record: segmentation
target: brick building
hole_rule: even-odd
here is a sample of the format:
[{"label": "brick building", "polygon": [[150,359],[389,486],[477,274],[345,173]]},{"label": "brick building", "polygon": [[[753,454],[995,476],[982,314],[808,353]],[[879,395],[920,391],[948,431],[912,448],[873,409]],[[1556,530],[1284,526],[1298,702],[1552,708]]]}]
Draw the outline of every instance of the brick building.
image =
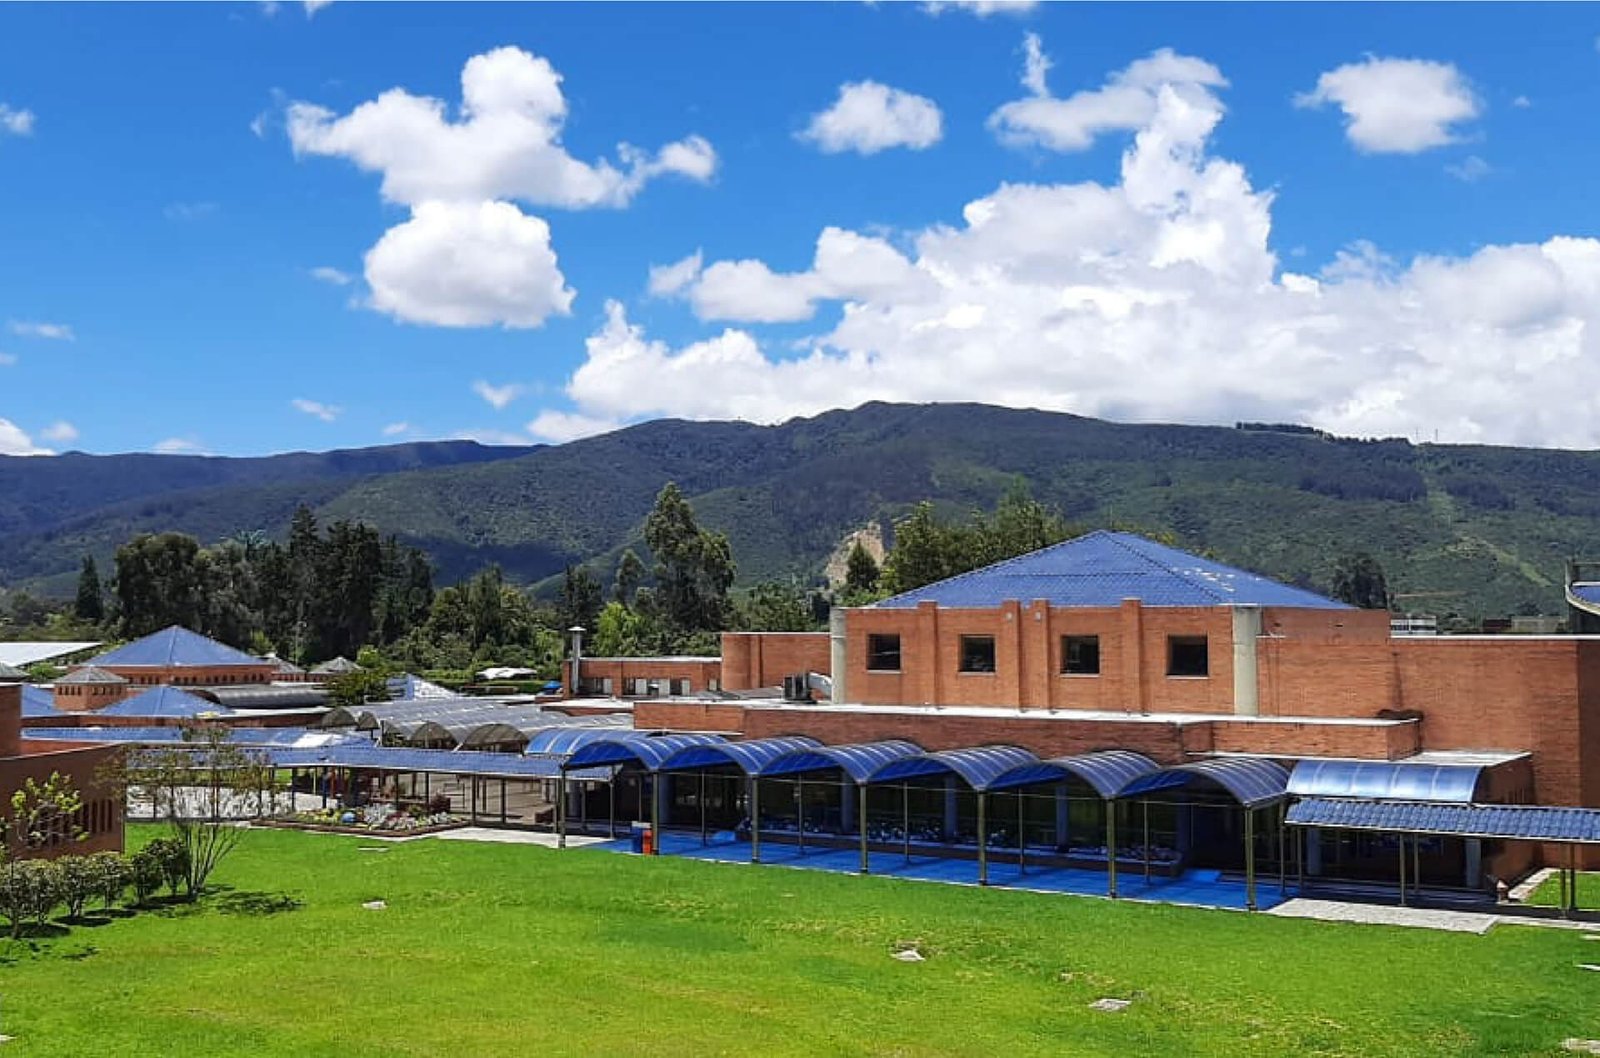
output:
[{"label": "brick building", "polygon": [[56,708],[73,712],[98,710],[156,686],[199,688],[267,684],[274,681],[279,662],[255,657],[178,626],[172,626],[94,657],[56,682]]},{"label": "brick building", "polygon": [[11,795],[30,778],[43,783],[55,772],[69,778],[82,796],[84,806],[72,824],[85,836],[79,841],[68,840],[68,827],[63,827],[58,840],[47,839],[43,844],[28,845],[18,833],[4,834],[10,854],[22,856],[51,856],[123,849],[124,813],[122,801],[98,783],[97,776],[120,750],[111,745],[50,739],[22,739],[22,685],[0,674],[0,803],[9,805]]}]

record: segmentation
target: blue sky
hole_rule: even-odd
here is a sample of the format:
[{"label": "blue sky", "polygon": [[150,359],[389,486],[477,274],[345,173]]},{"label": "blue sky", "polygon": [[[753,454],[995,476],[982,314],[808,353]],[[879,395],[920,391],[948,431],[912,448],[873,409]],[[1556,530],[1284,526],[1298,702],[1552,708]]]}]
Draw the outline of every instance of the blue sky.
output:
[{"label": "blue sky", "polygon": [[1283,417],[1357,435],[1600,447],[1600,253],[1592,187],[1600,106],[1600,15],[1587,6],[1030,6],[994,12],[969,5],[382,5],[339,2],[308,11],[303,5],[0,5],[0,452],[153,450],[248,454],[466,435],[499,442],[557,441],[660,415],[773,421],[870,400],[981,400],[1134,420],[1204,422]]}]

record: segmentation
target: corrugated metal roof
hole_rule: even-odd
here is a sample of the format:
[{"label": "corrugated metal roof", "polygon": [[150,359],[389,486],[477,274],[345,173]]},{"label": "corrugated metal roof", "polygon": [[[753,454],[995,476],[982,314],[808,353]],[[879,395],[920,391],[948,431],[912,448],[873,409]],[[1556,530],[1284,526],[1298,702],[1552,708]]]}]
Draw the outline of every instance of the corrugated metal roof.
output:
[{"label": "corrugated metal roof", "polygon": [[45,641],[11,641],[0,643],[0,662],[16,666],[25,666],[40,662],[64,657],[91,649],[100,645],[98,641],[65,642]]},{"label": "corrugated metal roof", "polygon": [[21,669],[0,661],[0,682],[20,682],[28,679],[28,674]]},{"label": "corrugated metal roof", "polygon": [[1004,773],[1026,765],[1039,763],[1037,756],[1028,750],[1013,745],[992,745],[926,753],[889,762],[878,769],[869,778],[868,782],[879,783],[949,774],[957,775],[974,791],[983,792],[990,789],[991,783]]},{"label": "corrugated metal roof", "polygon": [[878,608],[908,608],[929,600],[943,607],[991,608],[1012,600],[1027,602],[1042,599],[1057,607],[1114,607],[1127,598],[1138,598],[1144,606],[1201,606],[1246,605],[1348,610],[1345,604],[1128,533],[1099,531],[876,602]]},{"label": "corrugated metal roof", "polygon": [[211,698],[224,707],[248,709],[284,709],[321,707],[328,703],[328,692],[315,684],[263,684],[199,688],[195,693],[202,697]]},{"label": "corrugated metal roof", "polygon": [[904,740],[886,740],[876,742],[835,746],[821,746],[789,752],[769,763],[763,773],[767,776],[798,774],[837,768],[843,770],[855,783],[863,783],[877,770],[894,761],[923,754],[923,749],[916,743]]},{"label": "corrugated metal roof", "polygon": [[1042,783],[1052,783],[1075,777],[1087,782],[1102,798],[1112,798],[1133,781],[1160,770],[1160,766],[1144,755],[1132,751],[1108,750],[1054,758],[1024,765],[1002,774],[990,786],[991,790],[1007,789]]},{"label": "corrugated metal roof", "polygon": [[1483,768],[1475,765],[1408,764],[1404,762],[1333,760],[1300,760],[1290,776],[1287,792],[1295,796],[1465,803],[1472,803]]},{"label": "corrugated metal roof", "polygon": [[213,702],[176,687],[158,686],[121,700],[96,712],[102,715],[137,717],[157,717],[190,718],[203,714],[226,716],[230,710]]},{"label": "corrugated metal roof", "polygon": [[1558,841],[1600,845],[1600,809],[1571,807],[1438,804],[1386,801],[1359,801],[1324,798],[1307,798],[1290,806],[1286,822],[1292,825],[1421,834],[1438,834],[1471,837]]},{"label": "corrugated metal roof", "polygon": [[724,736],[707,734],[679,734],[656,736],[643,732],[632,731],[615,733],[606,738],[591,742],[579,748],[566,760],[571,768],[605,765],[636,763],[648,771],[654,772],[674,753],[686,747],[722,741]]},{"label": "corrugated metal roof", "polygon": [[1119,791],[1118,797],[1130,797],[1189,786],[1196,778],[1208,780],[1222,787],[1244,807],[1253,808],[1279,801],[1286,795],[1289,772],[1279,764],[1272,760],[1233,757],[1229,758],[1215,758],[1170,766],[1134,780]]},{"label": "corrugated metal roof", "polygon": [[658,771],[696,770],[736,764],[746,775],[762,776],[767,765],[789,753],[813,748],[819,745],[818,740],[804,736],[786,736],[735,742],[713,743],[686,747],[675,752],[662,763]]},{"label": "corrugated metal roof", "polygon": [[360,666],[341,655],[323,662],[313,667],[309,672],[314,675],[336,675],[359,671]]},{"label": "corrugated metal roof", "polygon": [[173,667],[262,666],[269,663],[210,638],[174,625],[92,658],[91,665],[129,667]]}]

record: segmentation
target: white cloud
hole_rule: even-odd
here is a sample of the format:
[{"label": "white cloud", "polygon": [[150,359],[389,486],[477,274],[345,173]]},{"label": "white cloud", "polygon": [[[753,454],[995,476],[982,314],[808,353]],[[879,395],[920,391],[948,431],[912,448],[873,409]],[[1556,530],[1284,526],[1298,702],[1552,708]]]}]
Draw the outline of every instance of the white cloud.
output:
[{"label": "white cloud", "polygon": [[510,328],[538,327],[551,315],[567,315],[576,292],[567,287],[550,244],[550,229],[543,219],[525,214],[509,202],[456,203],[423,202],[412,208],[412,219],[389,230],[365,256],[365,275],[371,290],[370,306],[408,322],[456,327],[504,326]]},{"label": "white cloud", "polygon": [[412,429],[411,423],[402,421],[388,424],[381,431],[383,436],[388,437],[395,437],[409,433]]},{"label": "white cloud", "polygon": [[62,420],[58,420],[40,431],[40,438],[54,443],[65,444],[70,443],[78,439],[79,431],[69,422]]},{"label": "white cloud", "polygon": [[7,134],[19,136],[31,135],[35,122],[35,116],[30,110],[14,108],[0,101],[0,134]]},{"label": "white cloud", "polygon": [[296,398],[290,401],[291,406],[296,410],[325,422],[330,423],[336,420],[342,411],[341,407],[303,398]]},{"label": "white cloud", "polygon": [[1450,175],[1464,182],[1473,183],[1490,174],[1493,170],[1491,165],[1482,158],[1476,155],[1470,155],[1458,163],[1446,164],[1445,171]]},{"label": "white cloud", "polygon": [[618,145],[618,162],[587,163],[571,156],[560,141],[568,110],[561,86],[562,77],[547,60],[510,46],[472,57],[462,70],[462,100],[457,121],[453,120],[444,101],[393,88],[342,117],[306,101],[288,105],[287,132],[296,154],[346,157],[360,168],[381,174],[384,198],[409,205],[438,200],[471,201],[514,198],[531,204],[576,208],[625,206],[650,180],[669,173],[704,183],[716,168],[716,153],[705,139],[693,135],[651,152],[626,144]]},{"label": "white cloud", "polygon": [[821,233],[816,245],[812,269],[799,273],[775,273],[759,260],[720,261],[708,266],[680,288],[700,318],[754,322],[779,322],[805,320],[814,315],[818,300],[856,300],[894,295],[909,299],[932,287],[900,252],[883,239],[829,226]]},{"label": "white cloud", "polygon": [[[566,387],[574,415],[609,424],[658,415],[774,421],[871,400],[982,401],[1130,420],[1230,422],[1243,418],[1303,422],[1345,434],[1592,448],[1600,446],[1600,238],[1558,236],[1541,243],[1487,246],[1468,255],[1394,260],[1375,246],[1354,245],[1328,262],[1284,271],[1271,248],[1273,194],[1253,188],[1243,166],[1210,153],[1222,103],[1190,81],[1154,90],[1154,109],[1122,157],[1119,179],[1109,182],[1006,184],[965,205],[960,223],[901,233],[904,275],[876,290],[822,291],[812,271],[784,276],[760,261],[737,262],[751,289],[775,288],[765,318],[792,318],[823,300],[845,300],[840,321],[796,352],[787,340],[767,346],[754,328],[735,326],[679,346],[651,337],[612,302]],[[684,291],[698,310],[717,267],[714,263]]]},{"label": "white cloud", "polygon": [[22,456],[53,455],[52,450],[36,445],[24,430],[8,419],[0,418],[0,455]]},{"label": "white cloud", "polygon": [[1512,106],[1521,109],[1526,109],[1531,107],[1532,103],[1529,97],[1525,95],[1519,95],[1512,100]]},{"label": "white cloud", "polygon": [[986,18],[994,14],[1022,15],[1031,12],[1038,6],[1039,0],[930,0],[922,5],[922,10],[936,16],[948,11],[966,12],[980,18]]},{"label": "white cloud", "polygon": [[12,366],[16,364],[18,358],[13,354],[11,354],[0,350],[0,366]]},{"label": "white cloud", "polygon": [[472,385],[472,391],[497,410],[502,410],[526,391],[522,384],[512,383],[500,386],[495,386],[484,380],[477,380]]},{"label": "white cloud", "polygon": [[1370,153],[1416,153],[1458,141],[1458,126],[1479,116],[1482,106],[1464,76],[1452,64],[1427,60],[1369,57],[1362,62],[1347,64],[1320,75],[1315,90],[1296,96],[1295,105],[1313,109],[1333,102],[1345,113],[1347,138],[1358,150]]},{"label": "white cloud", "polygon": [[615,430],[620,424],[612,420],[559,411],[545,410],[527,424],[527,431],[538,439],[558,444]]},{"label": "white cloud", "polygon": [[152,447],[152,451],[159,454],[205,454],[205,450],[200,441],[193,437],[170,437],[157,442]]},{"label": "white cloud", "polygon": [[71,325],[34,321],[24,321],[10,320],[7,325],[9,331],[16,336],[65,341],[75,341],[75,334]]},{"label": "white cloud", "polygon": [[311,19],[320,11],[332,4],[335,0],[303,0],[303,6],[307,19]]},{"label": "white cloud", "polygon": [[208,201],[198,201],[196,202],[177,202],[169,204],[163,209],[163,216],[170,221],[189,222],[203,220],[213,216],[221,210],[217,203]]},{"label": "white cloud", "polygon": [[937,105],[930,99],[873,81],[841,84],[837,99],[831,107],[812,116],[807,128],[797,135],[801,140],[815,145],[826,154],[853,151],[867,156],[894,146],[920,150],[933,146],[942,137],[942,115]]},{"label": "white cloud", "polygon": [[309,275],[321,282],[340,287],[347,286],[353,282],[354,277],[348,273],[330,266],[318,266],[311,269]]},{"label": "white cloud", "polygon": [[1065,152],[1086,150],[1101,133],[1136,130],[1148,125],[1155,113],[1159,91],[1173,92],[1196,107],[1219,106],[1210,90],[1228,85],[1220,71],[1210,63],[1163,48],[1110,75],[1105,85],[1097,89],[1080,91],[1064,99],[1051,96],[1045,78],[1052,65],[1037,34],[1028,33],[1024,42],[1025,59],[1022,83],[1029,95],[1001,106],[988,118],[988,126],[1007,146],[1036,147]]},{"label": "white cloud", "polygon": [[666,297],[679,294],[698,278],[702,270],[703,260],[701,250],[672,264],[650,267],[647,288],[650,295],[658,297]]}]

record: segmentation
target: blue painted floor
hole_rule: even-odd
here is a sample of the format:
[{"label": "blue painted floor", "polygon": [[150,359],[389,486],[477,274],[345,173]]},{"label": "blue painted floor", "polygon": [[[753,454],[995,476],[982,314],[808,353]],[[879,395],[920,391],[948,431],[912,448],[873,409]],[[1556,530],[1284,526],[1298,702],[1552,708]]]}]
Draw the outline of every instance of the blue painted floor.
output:
[{"label": "blue painted floor", "polygon": [[[1246,891],[1243,881],[1223,880],[1215,870],[1190,870],[1175,878],[1153,877],[1147,884],[1141,870],[1119,870],[1118,896],[1127,899],[1239,910],[1246,908]],[[1027,866],[1021,873],[1015,863],[989,863],[989,886],[1102,897],[1106,895],[1107,877],[1104,871]],[[902,854],[873,851],[868,858],[871,875],[976,886],[978,879],[977,861],[913,855],[908,862]],[[859,871],[859,850],[812,847],[802,851],[792,843],[762,842],[762,865],[808,869],[854,874]],[[751,846],[748,841],[737,841],[726,831],[713,835],[708,844],[702,845],[697,835],[666,833],[661,849],[664,855],[726,863],[750,863]],[[1259,879],[1256,888],[1257,906],[1264,911],[1296,895],[1292,883],[1281,896],[1275,877]],[[615,852],[631,852],[631,841],[625,838],[588,847]]]}]

